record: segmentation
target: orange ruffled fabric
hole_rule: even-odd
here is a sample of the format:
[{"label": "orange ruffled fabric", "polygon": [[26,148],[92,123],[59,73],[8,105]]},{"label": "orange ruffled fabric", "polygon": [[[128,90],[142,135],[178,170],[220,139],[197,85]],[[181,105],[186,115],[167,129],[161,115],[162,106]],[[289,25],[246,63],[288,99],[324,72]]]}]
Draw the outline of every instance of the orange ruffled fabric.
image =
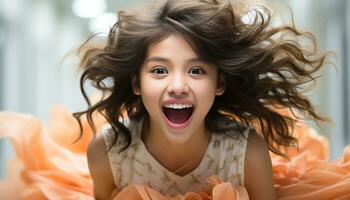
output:
[{"label": "orange ruffled fabric", "polygon": [[332,162],[327,162],[328,158],[328,144],[327,140],[319,135],[312,129],[306,125],[301,123],[297,123],[294,134],[298,138],[299,144],[299,149],[293,148],[288,149],[287,153],[291,161],[289,161],[279,156],[273,155],[271,156],[272,160],[276,191],[278,199],[283,200],[307,200],[311,199],[324,200],[350,200],[350,144],[345,148],[342,157]]},{"label": "orange ruffled fabric", "polygon": [[[93,187],[91,178],[89,174],[85,152],[88,144],[92,137],[92,132],[86,120],[82,121],[84,134],[81,139],[74,143],[79,136],[79,126],[68,110],[62,106],[55,106],[52,110],[50,120],[46,126],[38,119],[29,115],[11,112],[0,112],[0,138],[10,138],[16,154],[15,158],[8,164],[7,179],[0,181],[0,199],[88,199],[93,199]],[[350,145],[345,148],[343,156],[334,162],[327,162],[328,156],[328,142],[312,129],[302,123],[297,123],[294,133],[299,141],[299,149],[291,148],[287,150],[290,161],[271,153],[277,198],[283,200],[302,199],[315,199],[319,200],[334,199],[341,200],[350,199]],[[114,200],[166,200],[170,199],[177,200],[220,200],[233,199],[242,200],[249,199],[247,191],[244,187],[233,187],[230,183],[222,182],[217,176],[213,176],[208,179],[208,188],[200,192],[191,192],[173,197],[166,196],[149,187],[140,185],[130,185],[115,195]],[[98,131],[105,122],[101,116],[95,116]]]},{"label": "orange ruffled fabric", "polygon": [[138,185],[130,185],[125,188],[116,195],[112,200],[248,200],[249,198],[247,191],[244,187],[233,187],[230,183],[226,182],[222,182],[217,176],[213,176],[208,179],[209,188],[198,193],[194,192],[188,192],[184,195],[179,194],[175,197],[165,196],[150,187]]}]

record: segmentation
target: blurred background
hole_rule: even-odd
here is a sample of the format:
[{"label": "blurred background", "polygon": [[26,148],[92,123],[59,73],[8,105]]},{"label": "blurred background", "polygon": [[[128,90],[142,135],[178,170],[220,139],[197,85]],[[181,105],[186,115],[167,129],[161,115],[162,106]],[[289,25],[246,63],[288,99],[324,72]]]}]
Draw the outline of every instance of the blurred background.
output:
[{"label": "blurred background", "polygon": [[[26,113],[34,115],[46,123],[48,119],[50,107],[56,104],[63,104],[73,112],[78,111],[86,107],[79,89],[79,75],[76,69],[78,60],[73,51],[82,44],[91,32],[107,32],[108,28],[116,21],[116,15],[117,11],[148,3],[148,0],[135,0],[131,1],[113,0],[0,0],[0,110],[6,110]],[[296,27],[304,31],[309,31],[315,34],[318,40],[320,51],[330,50],[336,52],[336,59],[332,59],[337,66],[337,70],[331,67],[324,67],[323,74],[314,90],[309,94],[321,113],[327,115],[333,120],[333,124],[328,124],[319,132],[330,140],[330,156],[331,160],[340,156],[345,145],[350,143],[350,83],[349,79],[350,71],[348,67],[350,60],[350,1],[344,0],[275,0],[268,3],[284,6],[281,15],[290,14],[286,7],[289,6],[293,12]],[[5,162],[13,156],[13,150],[8,139],[1,139],[0,144],[0,178],[5,177]]]}]

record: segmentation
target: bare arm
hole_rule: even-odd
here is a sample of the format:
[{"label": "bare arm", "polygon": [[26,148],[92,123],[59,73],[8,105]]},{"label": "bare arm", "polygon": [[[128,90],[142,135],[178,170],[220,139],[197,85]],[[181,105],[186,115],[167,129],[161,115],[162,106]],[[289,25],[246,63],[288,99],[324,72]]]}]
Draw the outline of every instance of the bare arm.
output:
[{"label": "bare arm", "polygon": [[272,200],[276,199],[273,177],[271,160],[269,154],[267,145],[262,136],[258,135],[254,130],[249,135],[246,153],[245,162],[245,186],[247,189],[249,196],[251,200]]},{"label": "bare arm", "polygon": [[88,147],[87,154],[89,169],[93,180],[94,192],[95,199],[100,200],[105,200],[112,199],[118,190],[115,185],[109,162],[106,145],[103,138],[102,134],[98,134],[97,137],[92,140]]}]

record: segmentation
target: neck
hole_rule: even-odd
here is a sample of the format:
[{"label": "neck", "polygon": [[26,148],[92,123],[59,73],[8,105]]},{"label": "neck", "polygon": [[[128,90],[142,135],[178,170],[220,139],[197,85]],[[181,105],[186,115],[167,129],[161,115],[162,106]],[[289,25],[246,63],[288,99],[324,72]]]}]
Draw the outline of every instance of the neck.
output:
[{"label": "neck", "polygon": [[162,129],[151,125],[149,118],[144,121],[142,133],[142,139],[145,145],[148,150],[156,160],[169,170],[174,172],[182,168],[179,174],[183,174],[190,171],[198,165],[202,159],[205,153],[209,143],[210,138],[210,134],[205,130],[204,124],[198,128],[188,141],[181,144],[173,143],[166,139],[165,135],[158,130]]}]

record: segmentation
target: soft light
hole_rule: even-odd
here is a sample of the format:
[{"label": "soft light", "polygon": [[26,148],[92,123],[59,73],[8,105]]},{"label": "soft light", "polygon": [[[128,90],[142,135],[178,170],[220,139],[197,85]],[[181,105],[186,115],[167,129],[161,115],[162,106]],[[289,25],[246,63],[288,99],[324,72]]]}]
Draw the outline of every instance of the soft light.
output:
[{"label": "soft light", "polygon": [[106,12],[90,20],[89,25],[90,30],[94,32],[96,31],[99,32],[108,33],[109,29],[116,23],[117,19],[117,18],[116,14],[108,12]]},{"label": "soft light", "polygon": [[91,18],[96,17],[101,14],[106,10],[106,1],[104,0],[74,0],[72,4],[72,9],[76,16],[77,15],[78,17],[87,18]]}]

